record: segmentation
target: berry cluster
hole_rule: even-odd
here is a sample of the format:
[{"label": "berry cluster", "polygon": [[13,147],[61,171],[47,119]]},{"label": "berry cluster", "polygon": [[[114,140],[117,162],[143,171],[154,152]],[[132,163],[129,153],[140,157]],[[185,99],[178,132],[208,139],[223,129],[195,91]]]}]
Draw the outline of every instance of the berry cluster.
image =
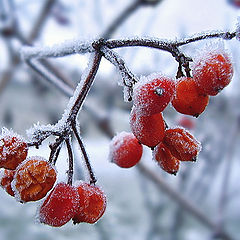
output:
[{"label": "berry cluster", "polygon": [[[77,182],[73,187],[71,184],[62,182],[56,184],[57,172],[54,165],[49,161],[39,156],[35,156],[27,157],[28,149],[28,144],[22,137],[12,132],[5,129],[0,139],[0,165],[3,169],[0,184],[6,192],[22,203],[33,201],[37,201],[44,198],[48,194],[39,209],[39,221],[54,227],[59,227],[65,224],[72,219],[74,224],[82,222],[95,223],[104,213],[106,206],[106,197],[104,193],[99,187],[94,184],[89,184],[86,182]],[[48,193],[52,188],[52,192]]]},{"label": "berry cluster", "polygon": [[[110,160],[120,166],[126,168],[131,167],[140,161],[142,153],[142,144],[151,148],[153,152],[153,158],[163,170],[171,174],[175,174],[179,171],[180,161],[196,161],[197,156],[201,148],[201,144],[185,129],[181,127],[168,128],[163,116],[163,111],[170,102],[177,112],[187,115],[198,117],[205,109],[209,101],[209,96],[215,96],[230,83],[233,73],[233,68],[229,57],[225,51],[215,50],[205,54],[194,63],[192,78],[187,71],[187,77],[182,74],[176,81],[165,76],[157,74],[153,74],[147,77],[143,77],[135,85],[133,89],[133,107],[130,114],[130,125],[132,133],[128,133],[122,132],[113,138],[110,145]],[[189,122],[185,119],[185,126],[190,129]]]}]

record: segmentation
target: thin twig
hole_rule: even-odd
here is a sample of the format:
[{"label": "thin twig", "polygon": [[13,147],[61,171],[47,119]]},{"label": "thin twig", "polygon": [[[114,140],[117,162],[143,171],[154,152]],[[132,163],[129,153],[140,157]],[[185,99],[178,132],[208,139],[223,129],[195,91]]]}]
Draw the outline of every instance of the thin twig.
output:
[{"label": "thin twig", "polygon": [[126,21],[129,16],[133,13],[142,5],[141,1],[137,0],[135,0],[125,9],[124,10],[111,24],[104,32],[102,35],[102,36],[104,39],[108,39],[123,22]]},{"label": "thin twig", "polygon": [[45,0],[45,1],[37,19],[36,22],[33,26],[28,38],[27,38],[29,42],[33,42],[34,40],[38,38],[39,34],[40,34],[44,24],[46,21],[47,17],[49,14],[56,1],[57,0]]},{"label": "thin twig", "polygon": [[[155,183],[157,184],[157,187],[164,191],[170,198],[176,202],[181,205],[181,207],[185,209],[187,212],[191,214],[201,222],[207,227],[211,229],[217,229],[217,225],[214,221],[210,219],[202,212],[197,208],[199,207],[194,206],[193,203],[186,199],[179,193],[175,190],[170,187],[162,178],[147,167],[141,163],[140,162],[137,166],[140,171]],[[223,230],[222,228],[218,235],[223,239],[226,240],[231,240],[233,239],[230,235]]]},{"label": "thin twig", "polygon": [[94,184],[98,181],[97,180],[92,169],[89,158],[88,157],[86,150],[82,141],[79,134],[75,124],[72,125],[73,132],[76,138],[82,152],[85,163],[89,174],[90,180],[90,184]]},{"label": "thin twig", "polygon": [[54,163],[54,165],[56,161],[58,156],[59,152],[58,150],[62,147],[59,146],[62,144],[63,140],[63,138],[59,138],[61,137],[57,138],[55,142],[54,143],[49,145],[49,146],[51,150],[49,157],[49,161],[50,163]]},{"label": "thin twig", "polygon": [[[81,88],[80,92],[79,92],[76,90],[73,97],[75,100],[72,106],[69,115],[69,119],[66,121],[75,121],[75,120],[80,109],[92,85],[98,70],[102,56],[102,54],[96,51],[95,51],[91,67],[90,68],[86,78],[84,79],[83,80],[83,84]],[[77,95],[75,98],[75,94]]]},{"label": "thin twig", "polygon": [[181,41],[176,42],[176,47],[182,46],[187,44],[195,42],[201,40],[209,39],[214,38],[221,38],[225,40],[230,40],[236,37],[236,32],[213,32],[211,33],[207,33],[199,34],[199,35],[195,37],[191,37],[184,39]]},{"label": "thin twig", "polygon": [[228,194],[229,184],[231,174],[232,166],[234,151],[236,148],[237,141],[236,140],[238,136],[240,125],[238,117],[236,120],[235,127],[234,125],[232,131],[228,144],[228,148],[226,152],[225,161],[226,159],[226,165],[224,171],[222,183],[221,192],[219,203],[219,220],[218,225],[219,223],[218,229],[222,229],[224,227],[224,223],[226,208],[228,198]]},{"label": "thin twig", "polygon": [[72,88],[67,85],[60,79],[54,74],[46,69],[46,68],[36,62],[30,61],[31,60],[27,61],[26,60],[26,64],[30,67],[41,76],[46,80],[55,86],[57,86],[59,90],[63,92],[64,94],[68,96],[72,96],[73,95],[73,91]]},{"label": "thin twig", "polygon": [[65,139],[65,141],[67,148],[69,160],[69,168],[67,172],[68,176],[68,184],[72,185],[73,177],[73,154],[72,149],[69,138]]}]

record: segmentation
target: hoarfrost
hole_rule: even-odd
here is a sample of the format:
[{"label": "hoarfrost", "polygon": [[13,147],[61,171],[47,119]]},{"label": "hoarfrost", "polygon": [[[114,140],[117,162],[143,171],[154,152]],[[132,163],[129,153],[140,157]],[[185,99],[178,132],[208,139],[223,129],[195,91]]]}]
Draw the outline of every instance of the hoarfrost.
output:
[{"label": "hoarfrost", "polygon": [[117,53],[110,49],[106,47],[102,47],[102,49],[101,49],[103,53],[105,58],[109,61],[116,67],[118,71],[121,76],[120,80],[118,81],[118,85],[123,86],[123,91],[124,101],[127,102],[131,99],[132,95],[132,90],[134,83],[138,81],[138,78],[129,70],[124,61]]},{"label": "hoarfrost", "polygon": [[94,50],[91,43],[93,41],[75,40],[66,40],[66,41],[60,44],[56,44],[51,46],[42,47],[44,46],[34,47],[23,47],[21,50],[21,55],[23,59],[39,58],[54,57],[60,57],[76,53],[83,53],[81,54],[93,52]]},{"label": "hoarfrost", "polygon": [[[122,152],[117,151],[125,142],[128,138],[129,140],[130,133],[128,132],[123,131],[119,133],[115,136],[113,138],[109,145],[109,157],[108,155],[109,161],[111,161],[112,162],[115,158],[115,153],[118,152],[116,153],[124,155],[127,153],[123,151],[120,151]],[[125,150],[126,152],[126,149]]]}]

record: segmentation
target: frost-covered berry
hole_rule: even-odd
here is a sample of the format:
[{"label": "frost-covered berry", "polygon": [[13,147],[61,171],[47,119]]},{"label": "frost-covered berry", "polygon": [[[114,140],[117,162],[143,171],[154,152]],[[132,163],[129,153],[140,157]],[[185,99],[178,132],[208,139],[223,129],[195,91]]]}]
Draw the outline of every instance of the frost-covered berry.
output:
[{"label": "frost-covered berry", "polygon": [[105,211],[106,207],[106,197],[104,193],[99,187],[95,185],[91,185],[85,182],[81,182],[81,183],[77,185],[78,192],[79,196],[79,208],[77,212],[73,218],[73,222],[74,224],[84,222],[92,224],[96,222],[101,218]]},{"label": "frost-covered berry", "polygon": [[79,195],[77,189],[77,188],[65,183],[61,182],[54,187],[54,188],[47,197],[45,201],[43,203],[39,210],[39,220],[40,222],[54,227],[58,227],[62,226],[68,222],[74,217],[77,212],[79,208]]},{"label": "frost-covered berry", "polygon": [[161,142],[156,147],[153,152],[153,159],[156,160],[158,164],[162,169],[168,173],[176,175],[179,169],[180,162],[177,158],[173,156],[168,148],[165,144]]},{"label": "frost-covered berry", "polygon": [[195,80],[193,78],[187,77],[183,77],[178,80],[178,81],[176,85],[176,92],[172,101],[172,104],[175,109],[179,112],[183,114],[189,115],[197,117],[198,116],[203,112],[208,104],[209,98],[209,97],[210,96],[199,93],[198,87]]},{"label": "frost-covered berry", "polygon": [[168,147],[172,154],[174,156],[178,159],[182,161],[196,161],[196,158],[198,154],[201,149],[201,144],[195,139],[193,135],[192,135],[186,130],[182,128],[170,128],[172,129],[167,129],[165,132],[165,137],[164,135],[163,143]]},{"label": "frost-covered berry", "polygon": [[133,108],[130,115],[130,124],[131,130],[137,139],[143,144],[149,147],[154,147],[160,142],[163,140],[165,129],[165,123],[161,112],[153,115],[147,116],[139,115],[134,106]]},{"label": "frost-covered berry", "polygon": [[134,106],[138,109],[139,114],[144,115],[150,115],[158,113],[163,111],[167,106],[172,99],[173,96],[175,91],[175,82],[171,78],[161,75],[154,74],[147,77],[142,77],[139,82],[136,83],[133,90],[133,102]]},{"label": "frost-covered berry", "polygon": [[140,160],[142,155],[143,149],[142,145],[139,142],[135,136],[131,133],[126,132],[122,132],[118,134],[111,140],[110,144],[110,148],[109,157],[110,161],[116,164],[120,167],[125,168],[129,168],[135,166]]},{"label": "frost-covered berry", "polygon": [[2,175],[0,179],[0,184],[1,186],[9,195],[14,196],[14,193],[12,189],[11,184],[12,183],[15,172],[15,170],[9,170],[5,169],[2,173]]},{"label": "frost-covered berry", "polygon": [[18,135],[10,131],[6,131],[0,138],[0,167],[2,167],[6,169],[14,170],[20,163],[26,159],[28,151],[28,147],[26,142]]},{"label": "frost-covered berry", "polygon": [[230,58],[228,54],[222,50],[218,50],[206,53],[195,63],[193,70],[193,76],[199,88],[199,91],[203,94],[213,96],[217,95],[219,92],[229,84],[232,78],[233,74],[233,67]]},{"label": "frost-covered berry", "polygon": [[12,183],[13,190],[15,191],[15,195],[20,202],[36,201],[45,197],[47,193],[53,186],[56,180],[56,171],[52,165],[48,161],[41,157],[37,156],[33,156],[28,158],[22,163],[17,167],[13,182]]}]

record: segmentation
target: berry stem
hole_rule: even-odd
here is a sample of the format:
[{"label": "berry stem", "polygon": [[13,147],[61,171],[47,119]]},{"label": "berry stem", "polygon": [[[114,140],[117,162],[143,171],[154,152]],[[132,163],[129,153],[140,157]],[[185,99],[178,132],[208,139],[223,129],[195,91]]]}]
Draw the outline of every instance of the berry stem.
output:
[{"label": "berry stem", "polygon": [[55,164],[57,160],[59,152],[60,152],[61,147],[60,145],[62,144],[63,140],[63,138],[58,138],[54,143],[49,145],[49,146],[51,150],[49,157],[49,162]]},{"label": "berry stem", "polygon": [[68,138],[66,139],[65,140],[65,141],[67,148],[69,159],[69,168],[67,172],[68,176],[68,184],[71,185],[72,185],[73,177],[73,154],[72,149],[69,138]]},{"label": "berry stem", "polygon": [[98,181],[97,180],[93,172],[93,170],[91,166],[90,161],[88,157],[87,153],[81,138],[75,124],[74,125],[73,123],[72,128],[77,140],[83,155],[84,160],[87,168],[90,179],[90,184],[94,184]]}]

